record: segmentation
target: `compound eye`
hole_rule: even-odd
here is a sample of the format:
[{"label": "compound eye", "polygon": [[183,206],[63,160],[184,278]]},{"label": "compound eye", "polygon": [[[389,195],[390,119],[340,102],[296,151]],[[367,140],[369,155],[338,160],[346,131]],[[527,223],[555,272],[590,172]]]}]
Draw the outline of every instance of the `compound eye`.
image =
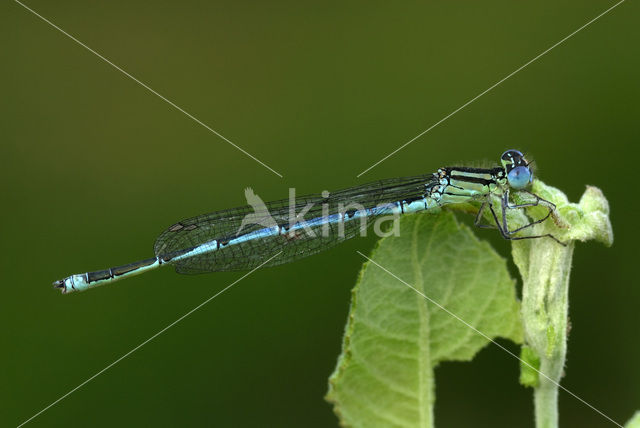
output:
[{"label": "compound eye", "polygon": [[523,189],[533,180],[533,175],[531,171],[528,167],[524,166],[519,166],[514,168],[507,174],[507,178],[510,186],[515,189]]}]

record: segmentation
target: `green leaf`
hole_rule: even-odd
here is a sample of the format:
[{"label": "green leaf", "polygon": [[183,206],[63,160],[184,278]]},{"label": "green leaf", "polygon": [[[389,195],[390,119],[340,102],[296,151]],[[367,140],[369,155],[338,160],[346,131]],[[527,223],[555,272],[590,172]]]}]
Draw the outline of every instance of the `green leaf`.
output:
[{"label": "green leaf", "polygon": [[525,345],[521,349],[521,353],[520,357],[521,363],[520,383],[524,386],[531,387],[537,387],[539,384],[539,377],[540,359],[536,352],[531,348]]},{"label": "green leaf", "polygon": [[637,411],[634,415],[627,423],[624,428],[640,428],[640,411]]},{"label": "green leaf", "polygon": [[330,381],[327,400],[331,402],[343,426],[364,427],[392,426],[397,427],[433,427],[434,369],[441,361],[468,361],[489,342],[486,338],[418,293],[422,293],[490,338],[501,336],[520,343],[523,338],[514,284],[508,273],[505,261],[485,242],[478,240],[468,227],[458,223],[452,213],[445,212],[437,216],[423,213],[404,217],[400,220],[400,235],[381,239],[369,262],[365,263],[358,282],[352,293],[352,302],[344,337],[342,353]]}]

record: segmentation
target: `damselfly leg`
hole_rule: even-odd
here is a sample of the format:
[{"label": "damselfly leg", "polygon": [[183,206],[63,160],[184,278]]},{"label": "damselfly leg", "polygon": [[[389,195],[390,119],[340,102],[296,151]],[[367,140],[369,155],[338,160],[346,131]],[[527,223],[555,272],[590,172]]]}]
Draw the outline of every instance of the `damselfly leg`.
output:
[{"label": "damselfly leg", "polygon": [[557,205],[547,200],[542,198],[536,194],[525,189],[519,190],[520,193],[525,193],[535,198],[534,202],[523,203],[519,204],[509,204],[509,190],[507,189],[504,193],[502,199],[502,207],[503,225],[506,231],[507,230],[506,225],[506,209],[514,209],[530,207],[542,205],[548,209],[547,214],[542,218],[519,228],[509,231],[510,235],[516,233],[524,229],[543,222],[549,218],[555,211]]},{"label": "damselfly leg", "polygon": [[[519,190],[535,198],[535,201],[517,204],[509,202],[509,192],[508,190],[503,193],[501,200],[501,222],[498,217],[490,196],[482,203],[474,221],[475,226],[481,228],[497,228],[505,239],[510,240],[518,240],[548,237],[564,246],[567,245],[549,233],[540,235],[518,236],[514,236],[514,234],[543,222],[554,214],[556,206],[552,202],[548,201],[533,193],[526,190]],[[547,213],[544,217],[512,230],[510,230],[507,221],[507,209],[517,209],[530,207],[542,205],[548,209]],[[482,215],[488,206],[494,220],[494,224],[481,224]]]},{"label": "damselfly leg", "polygon": [[474,221],[474,225],[479,228],[497,229],[498,227],[496,223],[490,224],[485,224],[481,223],[482,219],[482,216],[488,203],[487,200],[483,201],[477,213]]}]

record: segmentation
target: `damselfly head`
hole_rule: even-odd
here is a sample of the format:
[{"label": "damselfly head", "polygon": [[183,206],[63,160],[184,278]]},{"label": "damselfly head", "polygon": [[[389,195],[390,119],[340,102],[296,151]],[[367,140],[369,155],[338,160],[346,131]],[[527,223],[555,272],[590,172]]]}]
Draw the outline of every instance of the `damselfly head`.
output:
[{"label": "damselfly head", "polygon": [[505,171],[509,185],[515,189],[523,189],[531,183],[533,179],[533,174],[529,165],[523,154],[517,150],[506,150],[501,157],[501,162]]}]

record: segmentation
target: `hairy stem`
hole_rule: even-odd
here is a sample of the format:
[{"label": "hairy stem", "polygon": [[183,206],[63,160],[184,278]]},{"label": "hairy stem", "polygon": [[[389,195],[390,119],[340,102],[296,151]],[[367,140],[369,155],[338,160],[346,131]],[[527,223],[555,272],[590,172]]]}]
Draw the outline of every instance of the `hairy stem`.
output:
[{"label": "hairy stem", "polygon": [[524,324],[525,340],[528,346],[534,350],[540,361],[538,385],[534,391],[536,427],[552,428],[558,426],[558,412],[557,407],[558,385],[562,377],[566,353],[568,310],[568,291],[571,262],[574,246],[573,242],[564,247],[546,238],[535,250],[529,252],[528,270],[525,277],[523,273],[522,315]]},{"label": "hairy stem", "polygon": [[[520,271],[523,281],[522,304],[522,316],[526,346],[536,355],[539,366],[536,380],[527,384],[534,387],[534,403],[537,428],[558,428],[558,388],[563,375],[567,348],[568,301],[569,280],[575,240],[584,241],[594,239],[610,246],[614,240],[608,216],[609,212],[608,203],[600,191],[593,187],[588,187],[579,204],[569,203],[565,195],[558,190],[538,182],[534,185],[533,192],[557,205],[553,218],[533,228],[532,234],[552,234],[567,245],[561,245],[549,238],[515,241],[512,250],[514,261]],[[533,207],[527,214],[532,218],[540,218],[545,212],[543,207]],[[528,219],[514,218],[516,223],[526,223]]]}]

